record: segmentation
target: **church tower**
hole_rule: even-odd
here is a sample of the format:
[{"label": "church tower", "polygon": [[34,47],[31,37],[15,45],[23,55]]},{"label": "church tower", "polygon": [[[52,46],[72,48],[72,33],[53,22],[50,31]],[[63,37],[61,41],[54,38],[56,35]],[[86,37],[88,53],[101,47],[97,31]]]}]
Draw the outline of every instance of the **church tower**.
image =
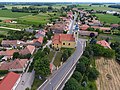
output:
[{"label": "church tower", "polygon": [[77,44],[77,42],[79,34],[79,25],[76,23],[75,27],[73,31],[74,37]]}]

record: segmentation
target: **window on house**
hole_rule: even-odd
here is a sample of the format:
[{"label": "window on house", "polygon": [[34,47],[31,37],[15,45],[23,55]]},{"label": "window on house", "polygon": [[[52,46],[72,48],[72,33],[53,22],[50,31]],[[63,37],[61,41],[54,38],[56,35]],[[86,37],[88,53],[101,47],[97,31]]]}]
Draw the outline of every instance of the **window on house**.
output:
[{"label": "window on house", "polygon": [[65,45],[65,43],[62,44]]},{"label": "window on house", "polygon": [[58,44],[57,43],[57,45],[58,45]]},{"label": "window on house", "polygon": [[67,44],[70,45],[70,44],[71,43]]},{"label": "window on house", "polygon": [[78,32],[74,33],[77,34],[77,33]]},{"label": "window on house", "polygon": [[54,45],[54,44],[53,43],[53,45]]}]

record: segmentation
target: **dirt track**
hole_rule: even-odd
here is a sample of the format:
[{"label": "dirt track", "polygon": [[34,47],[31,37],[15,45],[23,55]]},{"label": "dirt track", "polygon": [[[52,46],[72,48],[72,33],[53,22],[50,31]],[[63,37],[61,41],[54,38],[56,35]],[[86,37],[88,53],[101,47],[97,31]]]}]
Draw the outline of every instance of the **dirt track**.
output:
[{"label": "dirt track", "polygon": [[107,60],[103,58],[99,58],[101,59],[96,60],[96,66],[100,73],[100,75],[96,82],[98,90],[120,90],[120,66],[116,61],[112,60]]}]

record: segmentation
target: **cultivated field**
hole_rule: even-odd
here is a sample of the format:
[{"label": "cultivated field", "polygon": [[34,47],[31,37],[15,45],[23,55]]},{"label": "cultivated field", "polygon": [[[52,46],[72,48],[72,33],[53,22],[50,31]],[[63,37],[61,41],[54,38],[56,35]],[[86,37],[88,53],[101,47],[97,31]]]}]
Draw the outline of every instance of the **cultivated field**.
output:
[{"label": "cultivated field", "polygon": [[95,14],[101,22],[105,22],[111,24],[112,23],[116,23],[120,22],[120,18],[116,16],[114,16],[110,14]]},{"label": "cultivated field", "polygon": [[120,90],[120,66],[116,61],[112,60],[107,60],[103,58],[99,58],[101,59],[97,59],[96,62],[96,66],[100,73],[100,75],[96,82],[97,88],[99,90]]},{"label": "cultivated field", "polygon": [[30,13],[23,13],[17,12],[13,12],[10,10],[0,10],[0,17],[15,18],[22,17],[23,16],[30,15]]},{"label": "cultivated field", "polygon": [[103,10],[101,11],[105,10],[109,10],[120,11],[120,9],[114,8],[112,8],[108,7],[108,4],[105,5],[107,6],[101,5],[102,6],[96,5],[89,6],[89,4],[79,4],[81,5],[77,5],[79,6],[77,7],[84,8],[87,10],[92,10],[90,9],[99,10]]}]

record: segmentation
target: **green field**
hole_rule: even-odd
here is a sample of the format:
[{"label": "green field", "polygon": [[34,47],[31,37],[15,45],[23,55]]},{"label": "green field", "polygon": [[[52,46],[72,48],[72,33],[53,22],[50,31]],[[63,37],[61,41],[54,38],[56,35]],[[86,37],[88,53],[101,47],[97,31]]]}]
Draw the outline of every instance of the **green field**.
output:
[{"label": "green field", "polygon": [[6,5],[4,6],[8,9],[12,9],[12,7],[16,7],[20,8],[25,7],[29,7],[31,5]]},{"label": "green field", "polygon": [[30,15],[18,18],[19,22],[23,24],[29,25],[30,23],[30,25],[33,24],[37,24],[37,25],[41,24],[45,24],[49,22],[51,20],[48,20],[52,17],[54,19],[58,18],[58,17],[61,15],[57,13],[55,16],[54,13],[40,13],[37,15]]},{"label": "green field", "polygon": [[108,14],[95,14],[101,22],[105,22],[111,24],[112,23],[116,23],[120,22],[120,18],[119,17]]},{"label": "green field", "polygon": [[27,15],[31,15],[29,13],[25,13],[13,12],[10,10],[0,10],[0,17],[15,18],[22,17]]},{"label": "green field", "polygon": [[109,10],[120,11],[120,9],[119,9],[115,8],[117,9],[113,8],[109,8],[107,3],[105,7],[104,8],[104,4],[103,6],[102,4],[100,8],[99,5],[95,5],[89,6],[89,4],[82,4],[78,5],[79,8],[83,8],[87,10],[92,10],[90,9],[99,10],[103,10],[101,11],[105,10]]}]

